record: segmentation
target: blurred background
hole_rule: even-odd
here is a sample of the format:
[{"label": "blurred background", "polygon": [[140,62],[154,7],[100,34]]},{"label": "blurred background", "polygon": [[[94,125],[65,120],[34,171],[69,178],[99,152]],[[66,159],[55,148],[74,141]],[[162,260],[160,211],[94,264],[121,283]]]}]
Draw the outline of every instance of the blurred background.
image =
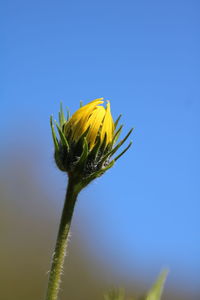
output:
[{"label": "blurred background", "polygon": [[73,112],[78,108],[80,99],[85,103],[102,96],[111,101],[112,114],[115,119],[123,113],[124,134],[132,127],[136,128],[132,134],[133,146],[118,162],[115,167],[93,183],[81,193],[76,208],[71,231],[71,237],[60,299],[83,300],[101,300],[108,287],[123,286],[129,295],[141,295],[149,288],[164,267],[170,270],[163,299],[200,300],[200,259],[199,213],[200,207],[200,141],[199,137],[200,123],[200,56],[200,4],[198,0],[140,1],[93,1],[89,0],[81,1],[48,1],[2,0],[1,5],[1,40],[0,139],[0,288],[2,300],[39,300],[44,298],[52,252],[54,247],[67,181],[66,175],[57,170],[53,158],[53,146],[48,118],[52,113],[56,119],[60,101]]}]

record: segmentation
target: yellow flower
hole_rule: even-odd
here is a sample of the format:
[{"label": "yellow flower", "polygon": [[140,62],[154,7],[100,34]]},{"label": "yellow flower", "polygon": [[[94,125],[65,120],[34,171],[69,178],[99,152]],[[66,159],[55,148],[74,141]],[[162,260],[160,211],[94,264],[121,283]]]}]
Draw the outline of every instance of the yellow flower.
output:
[{"label": "yellow flower", "polygon": [[86,105],[77,110],[72,116],[64,125],[64,133],[71,143],[76,143],[83,134],[87,132],[86,138],[90,151],[94,146],[99,135],[100,141],[101,145],[104,141],[106,147],[112,143],[114,134],[114,124],[110,109],[110,104],[108,100],[107,104],[105,109],[101,104],[105,103],[104,102],[102,97],[98,99],[94,100]]},{"label": "yellow flower", "polygon": [[[126,136],[118,142],[123,125],[118,128],[118,124],[121,114],[114,123],[111,113],[109,100],[107,102],[106,107],[103,106],[104,102],[103,98],[99,98],[94,100],[86,105],[81,107],[69,119],[69,111],[66,118],[61,104],[59,115],[59,125],[55,120],[53,123],[53,117],[51,116],[50,121],[55,149],[54,157],[57,165],[60,170],[68,173],[69,178],[75,180],[79,188],[82,188],[89,184],[92,180],[100,176],[113,166],[116,161],[131,147],[131,141],[129,144],[122,152],[113,158],[118,149],[123,145],[130,135],[132,131],[132,129],[128,132]],[[58,138],[54,128],[54,124],[56,125],[59,136]]]}]

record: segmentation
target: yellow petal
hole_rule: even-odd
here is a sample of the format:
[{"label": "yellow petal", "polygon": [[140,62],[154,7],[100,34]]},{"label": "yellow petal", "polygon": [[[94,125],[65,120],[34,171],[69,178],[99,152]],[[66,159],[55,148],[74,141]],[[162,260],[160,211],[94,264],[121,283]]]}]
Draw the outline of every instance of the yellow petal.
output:
[{"label": "yellow petal", "polygon": [[86,126],[87,128],[90,127],[89,131],[87,135],[87,140],[90,146],[88,147],[91,149],[92,149],[94,145],[103,121],[105,114],[105,108],[102,106],[98,106],[93,112],[91,116],[89,118]]},{"label": "yellow petal", "polygon": [[64,131],[67,138],[68,134],[70,139],[73,142],[77,142],[82,135],[89,129],[86,138],[89,145],[89,149],[92,149],[94,147],[98,134],[100,134],[100,138],[102,143],[106,135],[106,146],[112,142],[114,129],[114,125],[112,117],[110,110],[110,102],[107,103],[106,109],[102,106],[100,104],[104,103],[103,98],[99,98],[92,101],[86,105],[82,107],[76,111],[65,125]]},{"label": "yellow petal", "polygon": [[102,99],[104,98],[100,98],[95,100],[94,100],[86,105],[77,110],[72,116],[66,124],[65,127],[65,133],[66,137],[69,133],[71,129],[72,130],[72,134],[71,139],[75,141],[77,141],[80,137],[87,129],[86,124],[88,119],[90,115],[94,109],[98,104],[102,104],[103,103]]}]

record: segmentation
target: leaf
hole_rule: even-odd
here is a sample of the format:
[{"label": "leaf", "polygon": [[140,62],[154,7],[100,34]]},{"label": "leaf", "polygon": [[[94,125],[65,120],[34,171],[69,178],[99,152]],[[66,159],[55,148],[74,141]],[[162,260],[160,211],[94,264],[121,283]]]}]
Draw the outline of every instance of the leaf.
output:
[{"label": "leaf", "polygon": [[164,285],[168,272],[166,269],[165,271],[163,271],[148,293],[145,299],[146,300],[160,300],[162,295]]}]

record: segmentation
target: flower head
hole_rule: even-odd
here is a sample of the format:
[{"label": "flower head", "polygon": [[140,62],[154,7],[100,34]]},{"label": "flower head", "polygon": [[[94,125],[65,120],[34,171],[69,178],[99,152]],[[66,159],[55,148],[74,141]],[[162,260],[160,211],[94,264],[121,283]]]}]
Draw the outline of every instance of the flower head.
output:
[{"label": "flower head", "polygon": [[99,98],[81,107],[69,118],[69,112],[66,120],[65,117],[62,106],[59,113],[59,124],[55,123],[60,137],[59,141],[56,135],[52,117],[51,118],[51,125],[53,138],[55,149],[55,161],[60,170],[67,172],[69,176],[73,178],[82,189],[85,186],[95,178],[102,175],[108,169],[113,166],[114,162],[126,152],[131,145],[131,141],[129,144],[118,156],[111,160],[111,158],[127,139],[133,130],[131,129],[128,133],[118,144],[116,144],[122,129],[122,124],[118,129],[117,127],[121,114],[114,124],[110,109],[110,103],[108,100],[105,109],[102,105],[104,102],[103,98]]},{"label": "flower head", "polygon": [[103,143],[105,138],[105,147],[111,145],[113,139],[114,129],[114,124],[110,110],[110,102],[107,103],[106,109],[99,104],[104,104],[103,98],[95,100],[80,108],[75,112],[69,120],[64,125],[64,133],[70,143],[77,143],[79,139],[83,134],[87,132],[86,137],[85,135],[90,151],[94,147],[98,137],[100,137],[100,142]]}]

